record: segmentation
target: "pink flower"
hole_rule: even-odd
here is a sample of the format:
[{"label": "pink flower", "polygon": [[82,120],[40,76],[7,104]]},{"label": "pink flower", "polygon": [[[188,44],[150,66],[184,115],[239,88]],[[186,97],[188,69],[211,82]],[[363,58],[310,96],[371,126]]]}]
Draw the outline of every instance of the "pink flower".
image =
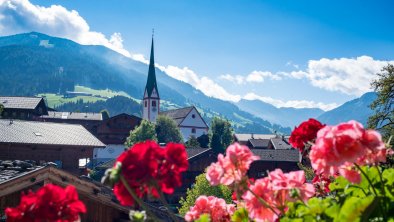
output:
[{"label": "pink flower", "polygon": [[197,199],[194,206],[190,208],[190,210],[186,213],[185,218],[186,221],[193,221],[199,219],[199,218],[202,214],[206,214],[210,215],[211,221],[214,222],[222,222],[231,221],[231,216],[235,211],[235,206],[232,204],[226,204],[225,200],[223,199],[212,196],[201,196],[197,198]]},{"label": "pink flower", "polygon": [[350,181],[359,181],[359,175],[354,171],[349,171],[349,168],[356,162],[358,165],[373,164],[386,161],[387,151],[379,133],[373,130],[365,130],[361,124],[355,121],[350,121],[346,123],[342,123],[336,126],[327,126],[320,130],[317,135],[316,142],[312,147],[310,154],[311,163],[317,174],[321,174],[326,177],[331,175],[335,177],[335,173],[338,172]]},{"label": "pink flower", "polygon": [[[276,221],[280,212],[279,210],[275,208],[276,204],[274,200],[274,192],[272,188],[272,185],[269,178],[265,177],[266,178],[256,180],[254,184],[250,186],[250,190],[245,193],[242,198],[244,200],[245,208],[248,210],[250,218],[252,218],[256,221]],[[268,208],[268,205],[272,207],[272,209]]]},{"label": "pink flower", "polygon": [[[222,167],[219,163],[212,163],[208,169],[207,168],[207,172],[206,176],[208,181],[210,181],[210,184],[216,186],[220,184],[220,180],[223,175],[223,171],[224,171]],[[221,155],[220,153],[219,155]]]},{"label": "pink flower", "polygon": [[231,185],[234,183],[239,183],[243,181],[252,162],[259,159],[259,157],[254,155],[247,146],[244,146],[237,143],[234,143],[227,148],[225,157],[220,153],[218,157],[218,162],[211,164],[207,170],[207,174],[206,176],[211,185],[216,185],[220,184],[227,185]]}]

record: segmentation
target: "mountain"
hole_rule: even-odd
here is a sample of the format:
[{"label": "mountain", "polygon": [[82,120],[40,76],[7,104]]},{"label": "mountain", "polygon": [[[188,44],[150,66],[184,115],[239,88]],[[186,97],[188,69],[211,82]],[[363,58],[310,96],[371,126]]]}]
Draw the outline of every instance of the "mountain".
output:
[{"label": "mountain", "polygon": [[292,128],[298,125],[303,121],[307,120],[309,118],[316,118],[320,115],[324,113],[324,111],[320,109],[316,108],[304,108],[300,109],[292,108],[278,108],[272,105],[259,100],[244,100],[244,99],[235,104],[240,108],[240,109],[250,113],[256,116],[266,120],[272,123],[275,123],[283,126],[287,126]]},{"label": "mountain", "polygon": [[326,124],[333,125],[351,120],[355,120],[361,123],[365,126],[367,123],[368,117],[375,113],[368,106],[377,98],[377,94],[374,92],[368,92],[363,95],[359,98],[349,101],[340,106],[321,115],[317,119],[322,122]]},{"label": "mountain", "polygon": [[[73,91],[76,84],[94,89],[110,89],[114,91],[124,91],[133,98],[141,99],[146,81],[148,68],[146,64],[133,60],[102,46],[81,45],[70,40],[54,37],[35,32],[0,37],[0,95],[36,95],[40,93],[55,93],[62,94],[67,91]],[[289,133],[291,129],[274,124],[241,110],[235,104],[207,96],[200,91],[188,84],[170,77],[156,68],[158,86],[162,99],[179,107],[194,105],[200,110],[204,118],[209,121],[214,116],[219,115],[230,120],[238,132],[251,132],[256,129],[255,133],[270,133],[274,131]]]}]

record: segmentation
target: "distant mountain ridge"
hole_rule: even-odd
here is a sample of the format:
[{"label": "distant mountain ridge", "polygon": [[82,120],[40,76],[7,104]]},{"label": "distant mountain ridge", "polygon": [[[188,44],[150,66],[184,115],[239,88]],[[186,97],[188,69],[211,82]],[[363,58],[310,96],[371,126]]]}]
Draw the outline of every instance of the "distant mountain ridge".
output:
[{"label": "distant mountain ridge", "polygon": [[320,109],[316,108],[303,108],[299,109],[293,108],[289,108],[281,107],[283,108],[278,108],[272,105],[259,100],[248,100],[242,99],[236,104],[240,109],[273,123],[293,128],[298,125],[303,121],[309,118],[316,118],[320,115],[324,113],[324,111]]},{"label": "distant mountain ridge", "polygon": [[[141,99],[146,81],[148,66],[140,62],[135,61],[102,46],[80,45],[70,40],[50,36],[35,32],[10,36],[0,37],[0,83],[0,95],[35,95],[39,93],[62,93],[73,90],[75,85],[81,85],[96,89],[110,89],[116,91],[124,91],[134,98]],[[179,106],[195,105],[202,111],[203,117],[209,121],[215,115],[219,115],[230,120],[238,132],[242,132],[269,133],[276,131],[288,134],[291,129],[274,124],[241,110],[235,105],[229,102],[206,96],[200,91],[188,84],[170,77],[156,68],[156,72],[160,94],[163,100],[170,101]]]},{"label": "distant mountain ridge", "polygon": [[349,101],[338,107],[332,110],[326,112],[320,115],[317,119],[323,123],[330,125],[334,125],[342,122],[346,122],[350,120],[355,120],[361,123],[365,126],[369,117],[374,113],[369,107],[372,102],[377,98],[377,94],[374,92],[369,92],[364,94],[359,98]]}]

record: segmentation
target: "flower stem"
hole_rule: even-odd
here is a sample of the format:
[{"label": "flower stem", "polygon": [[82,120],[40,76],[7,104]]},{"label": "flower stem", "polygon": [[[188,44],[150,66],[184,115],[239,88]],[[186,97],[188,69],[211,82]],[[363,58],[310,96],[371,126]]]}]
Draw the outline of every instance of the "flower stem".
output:
[{"label": "flower stem", "polygon": [[279,217],[281,216],[267,203],[267,202],[255,193],[249,188],[248,187],[248,191],[252,193],[259,201],[261,203],[266,207],[269,209]]},{"label": "flower stem", "polygon": [[147,214],[151,215],[154,221],[160,221],[160,219],[158,219],[148,207],[135,193],[131,188],[126,180],[123,176],[124,175],[120,174],[120,179],[123,184],[124,185],[126,189],[133,198],[147,213]]},{"label": "flower stem", "polygon": [[155,185],[155,186],[159,194],[159,198],[162,203],[163,204],[164,204],[167,209],[168,212],[171,218],[174,222],[177,222],[178,220],[175,215],[171,210],[168,203],[165,198],[163,193],[157,184],[156,182]]},{"label": "flower stem", "polygon": [[365,177],[372,188],[373,192],[375,195],[375,196],[379,196],[378,195],[372,183],[372,182],[365,172],[364,172],[358,164],[354,163],[355,166],[364,176]]}]

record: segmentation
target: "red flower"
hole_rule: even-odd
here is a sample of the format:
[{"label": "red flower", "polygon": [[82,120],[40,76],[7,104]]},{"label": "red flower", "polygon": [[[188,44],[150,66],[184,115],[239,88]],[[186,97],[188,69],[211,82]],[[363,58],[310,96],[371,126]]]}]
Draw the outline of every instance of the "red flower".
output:
[{"label": "red flower", "polygon": [[27,195],[23,195],[19,206],[15,208],[6,208],[7,221],[45,221],[68,222],[78,221],[80,213],[85,213],[86,211],[85,205],[78,198],[78,194],[73,186],[69,186],[64,189],[63,188],[52,184],[49,184],[39,189],[35,194],[31,192]]},{"label": "red flower", "polygon": [[309,142],[307,141],[312,141],[316,138],[317,134],[318,131],[325,126],[325,125],[316,120],[312,118],[311,118],[307,121],[302,122],[297,128],[296,126],[294,130],[293,130],[289,139],[290,144],[294,147],[298,149],[302,152],[303,152],[305,145]]},{"label": "red flower", "polygon": [[[182,144],[169,143],[165,148],[161,148],[158,144],[152,141],[146,141],[146,142],[136,144],[128,150],[121,154],[116,161],[121,163],[121,174],[125,179],[130,187],[136,194],[140,198],[148,194],[158,197],[159,193],[158,187],[163,192],[169,194],[173,193],[175,188],[181,186],[182,172],[186,171],[188,167],[187,154],[185,148]],[[122,205],[130,206],[133,205],[134,201],[121,180],[114,185],[114,192],[118,199]]]}]

